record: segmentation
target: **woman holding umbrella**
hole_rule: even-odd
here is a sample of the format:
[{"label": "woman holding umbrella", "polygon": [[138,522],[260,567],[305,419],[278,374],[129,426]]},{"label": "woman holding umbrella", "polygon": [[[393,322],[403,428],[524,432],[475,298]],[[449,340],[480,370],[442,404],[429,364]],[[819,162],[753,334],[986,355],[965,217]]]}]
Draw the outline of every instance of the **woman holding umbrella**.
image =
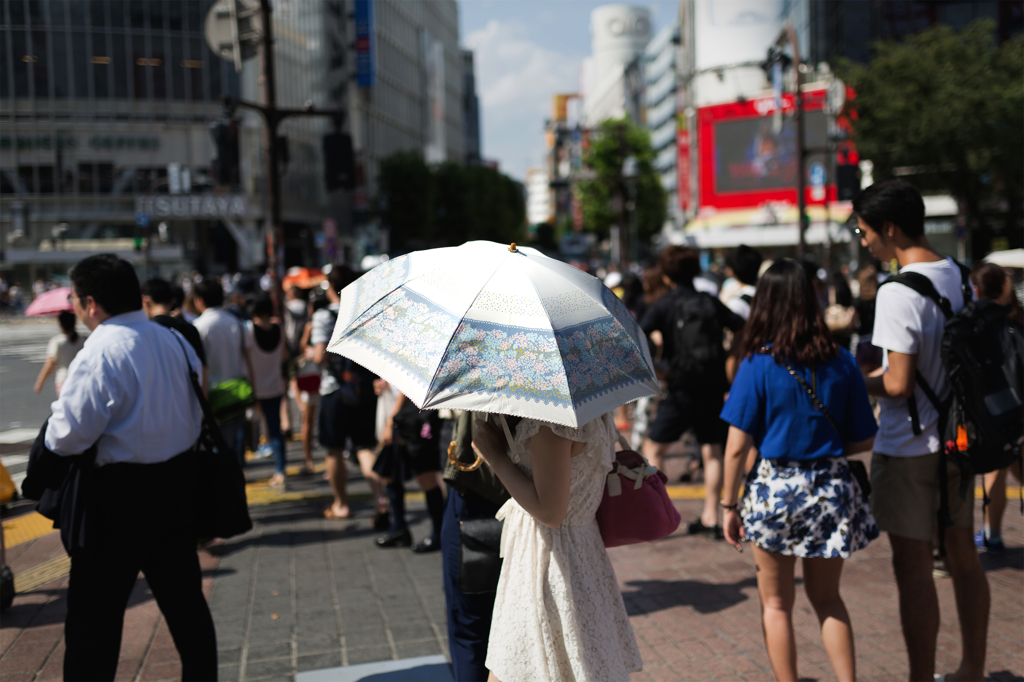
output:
[{"label": "woman holding umbrella", "polygon": [[513,497],[496,514],[503,521],[501,566],[486,660],[491,679],[506,682],[545,680],[625,680],[643,664],[595,517],[612,464],[617,434],[611,412],[622,404],[660,392],[645,338],[624,304],[598,280],[533,249],[471,241],[461,246],[412,253],[381,264],[342,291],[337,327],[327,350],[345,355],[389,381],[421,409],[460,408],[493,416],[477,423],[473,450],[491,466]]}]

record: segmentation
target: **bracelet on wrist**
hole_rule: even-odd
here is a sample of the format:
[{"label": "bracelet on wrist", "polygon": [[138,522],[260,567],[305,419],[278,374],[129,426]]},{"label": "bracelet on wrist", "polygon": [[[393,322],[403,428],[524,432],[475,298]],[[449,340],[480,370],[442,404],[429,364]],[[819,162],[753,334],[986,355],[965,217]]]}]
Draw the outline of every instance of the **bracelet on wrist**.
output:
[{"label": "bracelet on wrist", "polygon": [[738,511],[738,502],[731,504],[726,504],[721,500],[719,504],[722,509],[727,510],[734,511]]}]

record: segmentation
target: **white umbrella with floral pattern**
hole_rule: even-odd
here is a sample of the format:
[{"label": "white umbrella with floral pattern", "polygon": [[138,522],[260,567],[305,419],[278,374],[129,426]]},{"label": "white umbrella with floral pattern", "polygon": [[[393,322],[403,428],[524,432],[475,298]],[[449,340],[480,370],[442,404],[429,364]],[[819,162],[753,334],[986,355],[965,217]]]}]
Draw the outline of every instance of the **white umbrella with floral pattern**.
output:
[{"label": "white umbrella with floral pattern", "polygon": [[525,417],[576,427],[622,404],[660,392],[645,336],[623,303],[596,278],[531,248],[476,240],[459,246],[410,253],[377,266],[342,291],[338,320],[327,350],[346,356],[387,380],[422,409],[453,408]]}]

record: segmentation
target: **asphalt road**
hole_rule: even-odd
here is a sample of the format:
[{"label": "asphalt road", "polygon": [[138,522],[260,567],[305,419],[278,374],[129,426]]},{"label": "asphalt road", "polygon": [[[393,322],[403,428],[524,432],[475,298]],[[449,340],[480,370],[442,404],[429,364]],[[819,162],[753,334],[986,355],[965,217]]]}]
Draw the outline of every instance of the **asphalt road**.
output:
[{"label": "asphalt road", "polygon": [[[0,457],[17,485],[23,480],[27,463],[29,447],[43,422],[49,416],[51,402],[56,398],[52,376],[40,393],[35,393],[34,384],[44,362],[49,339],[60,331],[54,318],[21,318],[13,321],[3,320],[0,324]],[[80,326],[80,333],[86,331]]]}]

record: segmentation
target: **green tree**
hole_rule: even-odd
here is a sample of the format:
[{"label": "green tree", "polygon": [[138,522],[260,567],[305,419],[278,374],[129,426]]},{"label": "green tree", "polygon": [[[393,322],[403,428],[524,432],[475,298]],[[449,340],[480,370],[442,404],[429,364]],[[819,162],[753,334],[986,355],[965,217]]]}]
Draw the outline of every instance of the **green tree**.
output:
[{"label": "green tree", "polygon": [[378,178],[378,211],[384,225],[390,229],[392,249],[396,253],[459,244],[469,240],[483,239],[501,242],[521,241],[525,225],[525,202],[520,184],[493,169],[480,166],[465,166],[450,161],[429,167],[418,152],[398,152],[381,160]]},{"label": "green tree", "polygon": [[857,112],[852,121],[854,139],[861,157],[872,160],[876,180],[904,173],[922,190],[945,190],[965,203],[970,225],[975,226],[981,211],[995,199],[1007,200],[1011,219],[1020,214],[1024,180],[1024,36],[1019,35],[999,46],[994,41],[995,23],[983,18],[958,32],[947,26],[936,26],[898,42],[876,42],[871,62],[867,66],[844,61],[839,66],[840,74],[857,93],[850,106]]},{"label": "green tree", "polygon": [[[582,205],[585,228],[605,238],[610,227],[621,222],[622,218],[611,202],[621,191],[628,199],[630,182],[634,185],[637,232],[640,240],[646,242],[661,230],[666,216],[666,194],[653,164],[655,157],[648,132],[628,119],[608,119],[600,124],[583,159],[583,163],[595,176],[577,184],[575,190]],[[629,156],[636,160],[636,178],[623,180],[623,166]]]},{"label": "green tree", "polygon": [[390,229],[390,240],[393,250],[403,252],[424,248],[432,241],[434,230],[435,183],[432,171],[418,152],[401,151],[380,159],[377,181],[378,190],[377,203],[378,214],[386,228]]}]

